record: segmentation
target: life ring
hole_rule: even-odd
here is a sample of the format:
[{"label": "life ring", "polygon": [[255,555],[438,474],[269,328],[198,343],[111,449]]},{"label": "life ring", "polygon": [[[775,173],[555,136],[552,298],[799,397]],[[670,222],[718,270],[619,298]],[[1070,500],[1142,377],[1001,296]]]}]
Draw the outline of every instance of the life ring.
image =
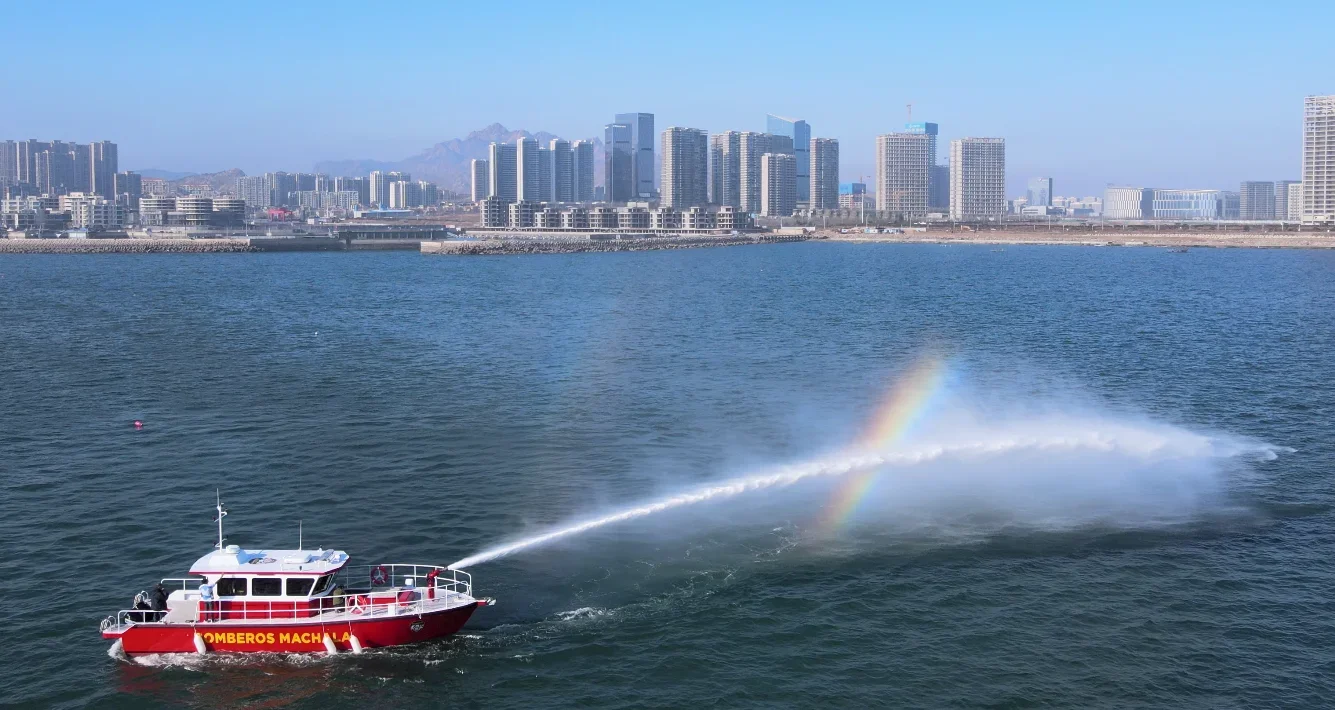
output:
[{"label": "life ring", "polygon": [[385,566],[381,565],[372,569],[370,579],[372,586],[387,586],[389,579],[389,574]]},{"label": "life ring", "polygon": [[426,577],[427,595],[427,599],[435,599],[436,587],[435,583],[440,571],[439,569],[432,569]]}]

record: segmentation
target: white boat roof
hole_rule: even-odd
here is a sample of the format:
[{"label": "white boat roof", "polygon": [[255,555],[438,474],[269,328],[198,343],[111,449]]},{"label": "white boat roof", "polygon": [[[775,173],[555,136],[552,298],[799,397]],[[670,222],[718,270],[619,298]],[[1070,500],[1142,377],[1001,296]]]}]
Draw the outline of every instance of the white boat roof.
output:
[{"label": "white boat roof", "polygon": [[215,574],[301,574],[322,575],[338,570],[348,562],[348,554],[339,550],[243,549],[235,545],[230,545],[220,551],[216,549],[202,557],[192,565],[189,572],[194,575]]}]

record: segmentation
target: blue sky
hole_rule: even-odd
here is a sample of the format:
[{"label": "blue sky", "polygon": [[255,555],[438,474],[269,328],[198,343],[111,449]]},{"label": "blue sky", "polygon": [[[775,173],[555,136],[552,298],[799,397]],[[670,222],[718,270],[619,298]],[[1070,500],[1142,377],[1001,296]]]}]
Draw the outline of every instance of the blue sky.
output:
[{"label": "blue sky", "polygon": [[1051,175],[1058,194],[1097,194],[1106,183],[1228,188],[1245,179],[1297,179],[1303,95],[1335,92],[1335,2],[1028,2],[636,3],[609,4],[288,2],[179,3],[19,2],[6,8],[8,69],[0,75],[0,138],[116,140],[123,168],[309,170],[316,160],[342,158],[396,159],[494,122],[576,138],[593,136],[619,111],[653,111],[658,126],[762,130],[766,112],[807,118],[816,136],[840,138],[843,180],[872,175],[875,135],[901,128],[909,102],[915,119],[939,122],[943,140],[968,135],[1005,137],[1008,145],[1008,193],[1019,194],[1028,176]]}]

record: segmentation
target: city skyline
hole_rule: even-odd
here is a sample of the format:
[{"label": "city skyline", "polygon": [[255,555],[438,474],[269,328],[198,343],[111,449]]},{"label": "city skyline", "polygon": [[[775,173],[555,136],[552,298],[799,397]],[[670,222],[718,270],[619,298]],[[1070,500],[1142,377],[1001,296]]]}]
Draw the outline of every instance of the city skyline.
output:
[{"label": "city skyline", "polygon": [[[1062,193],[1096,194],[1108,183],[1235,189],[1242,181],[1297,179],[1301,96],[1335,93],[1335,80],[1319,67],[1335,65],[1335,49],[1327,43],[1284,42],[1298,13],[1318,27],[1335,18],[1335,10],[1321,3],[1279,10],[1184,3],[1167,7],[1137,6],[1096,19],[1067,5],[1051,4],[1060,31],[1027,33],[1020,14],[979,3],[950,8],[850,6],[841,20],[815,17],[801,6],[780,3],[758,16],[744,7],[707,7],[711,20],[745,27],[724,51],[682,31],[692,3],[675,14],[636,9],[626,24],[653,19],[651,32],[614,34],[604,41],[562,45],[564,80],[511,92],[502,77],[522,76],[549,47],[538,41],[540,24],[506,26],[515,44],[484,71],[470,71],[457,60],[496,38],[451,31],[449,44],[436,42],[442,27],[491,26],[501,11],[487,8],[421,8],[414,22],[394,24],[392,41],[335,7],[315,16],[304,7],[282,7],[258,26],[242,12],[192,24],[192,15],[150,3],[115,9],[90,3],[61,22],[70,42],[98,42],[105,50],[130,52],[175,90],[151,96],[95,84],[81,100],[98,111],[72,111],[54,98],[55,79],[84,71],[77,56],[54,53],[39,74],[11,73],[0,81],[8,95],[32,97],[25,110],[6,117],[6,134],[39,140],[116,141],[124,168],[209,172],[236,167],[248,172],[311,170],[317,161],[356,158],[397,160],[494,121],[575,140],[599,135],[610,118],[629,108],[655,113],[657,126],[697,126],[710,131],[766,131],[765,114],[801,117],[821,136],[840,139],[841,173],[848,178],[874,174],[875,136],[896,130],[912,117],[941,125],[940,145],[965,136],[1004,136],[1008,144],[1008,195],[1022,194],[1027,175],[1052,175]],[[265,94],[266,111],[255,111],[253,96],[225,82],[186,82],[199,71],[193,56],[226,56],[231,73],[258,75],[279,45],[287,56],[319,58],[322,69]],[[937,30],[895,38],[897,52],[931,59],[922,72],[897,72],[888,86],[878,78],[877,61],[863,50],[883,39],[880,28],[892,20]],[[738,102],[732,87],[697,82],[716,62],[761,55],[776,66],[748,87],[748,101]],[[684,70],[646,81],[643,63],[606,63],[606,52],[634,48],[638,56],[687,55]],[[801,24],[808,46],[826,47],[818,57],[759,54],[774,31]],[[1188,60],[1229,80],[1196,84],[1151,80],[1166,67]],[[22,5],[7,11],[16,27],[48,26],[55,10]],[[1033,54],[1063,58],[1048,87],[1025,77]],[[8,42],[20,57],[44,52],[40,33],[16,33]],[[420,71],[379,73],[364,58],[372,48],[384,62],[407,60]],[[599,17],[592,7],[561,8],[563,20],[576,26]],[[506,12],[541,14],[549,6],[522,3]],[[356,46],[356,52],[331,52],[335,46]],[[857,102],[831,100],[838,95],[857,96]],[[1004,40],[1017,31],[1024,42]],[[586,91],[568,92],[582,80]]]}]

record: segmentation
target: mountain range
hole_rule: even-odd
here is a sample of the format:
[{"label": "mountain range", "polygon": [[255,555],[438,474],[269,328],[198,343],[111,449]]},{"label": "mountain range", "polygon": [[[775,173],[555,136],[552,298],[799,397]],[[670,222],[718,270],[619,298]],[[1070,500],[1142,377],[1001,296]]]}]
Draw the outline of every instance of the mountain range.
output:
[{"label": "mountain range", "polygon": [[[470,133],[463,139],[456,138],[436,144],[415,155],[396,161],[381,161],[365,159],[331,160],[317,162],[314,167],[316,172],[336,176],[357,177],[366,175],[375,170],[408,172],[414,179],[428,180],[437,183],[441,188],[467,194],[471,184],[470,160],[487,158],[490,143],[512,143],[519,138],[531,138],[544,145],[559,136],[543,131],[534,133],[524,130],[510,130],[497,122],[485,128]],[[594,144],[595,184],[602,182],[603,162],[603,142],[596,137],[591,139]]]}]

